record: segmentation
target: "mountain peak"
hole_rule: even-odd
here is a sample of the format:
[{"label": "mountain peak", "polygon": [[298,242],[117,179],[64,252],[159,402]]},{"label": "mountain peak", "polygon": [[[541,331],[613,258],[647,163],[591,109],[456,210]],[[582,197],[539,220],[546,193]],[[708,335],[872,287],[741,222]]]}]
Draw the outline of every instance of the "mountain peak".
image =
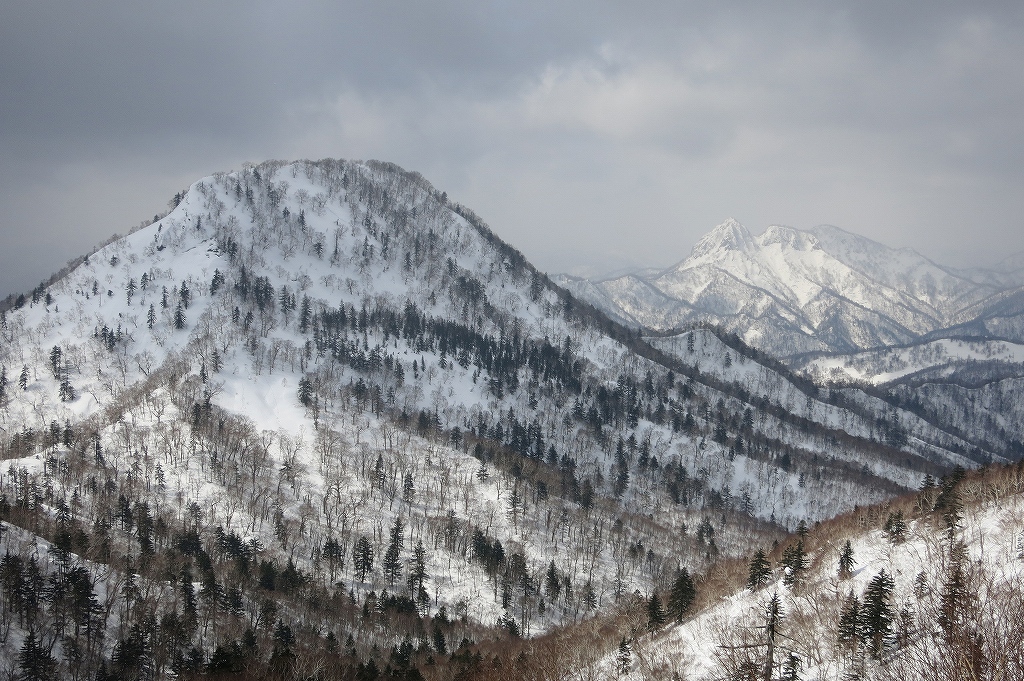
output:
[{"label": "mountain peak", "polygon": [[756,248],[756,242],[748,230],[739,222],[731,217],[702,237],[692,249],[690,258],[694,259],[703,257],[717,252],[730,250],[737,251],[745,251]]},{"label": "mountain peak", "polygon": [[758,239],[760,246],[765,247],[777,244],[781,247],[805,251],[820,247],[817,239],[813,233],[786,226],[772,225],[767,228]]}]

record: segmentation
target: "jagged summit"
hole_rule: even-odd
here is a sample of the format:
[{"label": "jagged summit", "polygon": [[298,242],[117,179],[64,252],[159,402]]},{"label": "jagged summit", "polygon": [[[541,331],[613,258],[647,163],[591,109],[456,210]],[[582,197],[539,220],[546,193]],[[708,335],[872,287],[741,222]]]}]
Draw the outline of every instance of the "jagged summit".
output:
[{"label": "jagged summit", "polygon": [[716,227],[698,241],[691,251],[689,260],[696,260],[715,255],[721,252],[730,250],[739,251],[744,251],[755,247],[754,238],[743,225],[734,219],[730,218]]}]

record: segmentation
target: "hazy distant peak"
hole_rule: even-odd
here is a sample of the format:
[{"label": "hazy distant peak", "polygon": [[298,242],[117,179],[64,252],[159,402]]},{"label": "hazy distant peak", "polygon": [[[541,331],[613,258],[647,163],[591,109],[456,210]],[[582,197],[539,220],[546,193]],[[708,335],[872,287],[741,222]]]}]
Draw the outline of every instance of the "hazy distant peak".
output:
[{"label": "hazy distant peak", "polygon": [[922,260],[926,259],[912,249],[894,249],[871,239],[848,231],[834,225],[819,225],[808,230],[817,240],[822,249],[842,260],[844,255],[854,253],[864,256],[884,257],[899,252],[912,255]]},{"label": "hazy distant peak", "polygon": [[786,226],[772,225],[767,228],[763,234],[758,238],[758,242],[762,248],[774,245],[795,250],[806,251],[821,247],[817,239],[812,233]]},{"label": "hazy distant peak", "polygon": [[756,240],[744,226],[733,218],[729,218],[702,237],[692,249],[690,258],[695,259],[723,251],[748,251],[756,248]]}]

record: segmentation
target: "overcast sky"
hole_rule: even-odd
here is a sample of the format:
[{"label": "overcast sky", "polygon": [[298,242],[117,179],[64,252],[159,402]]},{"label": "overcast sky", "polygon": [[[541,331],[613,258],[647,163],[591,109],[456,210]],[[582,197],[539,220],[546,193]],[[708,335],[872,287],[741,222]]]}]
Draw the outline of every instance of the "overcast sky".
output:
[{"label": "overcast sky", "polygon": [[955,265],[989,264],[1024,247],[1024,3],[939,2],[573,2],[429,2],[381,0],[362,2],[57,2],[4,0],[0,23],[0,295],[33,287],[68,259],[166,209],[168,198],[204,175],[271,158],[378,158],[420,172],[441,190],[475,210],[496,232],[549,272],[641,265],[666,266],[685,257],[698,237],[730,216],[757,234],[772,223],[804,229],[827,223]]}]

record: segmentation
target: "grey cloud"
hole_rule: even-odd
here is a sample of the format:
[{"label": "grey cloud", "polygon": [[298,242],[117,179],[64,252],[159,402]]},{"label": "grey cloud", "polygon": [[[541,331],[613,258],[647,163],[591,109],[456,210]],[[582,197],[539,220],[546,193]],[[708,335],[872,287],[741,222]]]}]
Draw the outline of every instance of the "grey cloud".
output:
[{"label": "grey cloud", "polygon": [[1019,184],[1024,151],[1020,118],[1024,105],[1024,24],[1020,3],[900,3],[460,2],[324,2],[130,3],[101,1],[90,3],[8,3],[0,36],[0,291],[25,289],[92,244],[155,213],[189,180],[254,159],[335,156],[389,159],[418,171],[484,216],[496,231],[550,270],[603,262],[665,264],[684,255],[701,233],[731,214],[757,230],[775,221],[806,228],[825,221],[897,245],[916,245],[930,256],[990,259],[1021,247]]}]

